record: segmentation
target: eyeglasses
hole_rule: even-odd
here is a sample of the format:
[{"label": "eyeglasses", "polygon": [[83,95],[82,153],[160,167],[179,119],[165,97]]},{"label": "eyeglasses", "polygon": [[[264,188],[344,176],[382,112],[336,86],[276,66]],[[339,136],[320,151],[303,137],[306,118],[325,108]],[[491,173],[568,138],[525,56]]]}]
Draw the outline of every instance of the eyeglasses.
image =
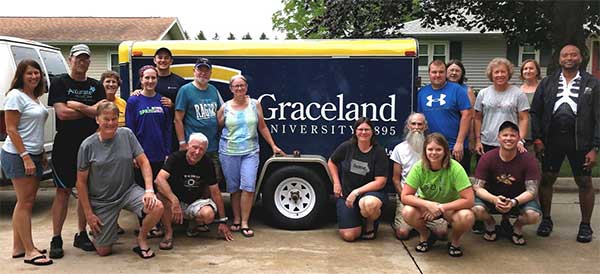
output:
[{"label": "eyeglasses", "polygon": [[236,85],[230,86],[235,89],[242,88],[246,87],[246,84],[239,84],[237,85]]},{"label": "eyeglasses", "polygon": [[369,128],[358,128],[357,131],[365,132],[369,132],[372,130]]}]

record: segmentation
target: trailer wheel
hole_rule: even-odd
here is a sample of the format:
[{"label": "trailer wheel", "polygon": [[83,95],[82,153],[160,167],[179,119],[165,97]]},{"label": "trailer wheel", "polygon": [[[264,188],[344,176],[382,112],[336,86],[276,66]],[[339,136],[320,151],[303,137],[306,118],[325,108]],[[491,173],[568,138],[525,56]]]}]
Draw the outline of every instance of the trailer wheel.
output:
[{"label": "trailer wheel", "polygon": [[313,171],[307,168],[298,166],[290,166],[277,169],[266,181],[263,190],[263,204],[268,218],[274,226],[289,229],[305,229],[314,227],[323,211],[326,204],[327,194],[323,180]]}]

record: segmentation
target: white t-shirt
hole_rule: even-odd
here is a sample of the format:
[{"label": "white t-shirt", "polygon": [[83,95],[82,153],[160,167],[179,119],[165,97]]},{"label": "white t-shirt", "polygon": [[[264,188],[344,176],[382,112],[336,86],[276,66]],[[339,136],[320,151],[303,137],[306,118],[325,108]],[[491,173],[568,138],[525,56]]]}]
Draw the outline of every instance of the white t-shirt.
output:
[{"label": "white t-shirt", "polygon": [[400,164],[402,168],[401,175],[401,182],[403,186],[406,183],[405,180],[411,168],[415,163],[421,159],[421,155],[419,152],[415,152],[408,143],[409,142],[405,141],[395,146],[389,158],[396,163]]},{"label": "white t-shirt", "polygon": [[[5,110],[17,110],[20,114],[20,118],[17,130],[24,144],[26,151],[32,154],[40,154],[43,152],[44,138],[44,125],[48,117],[48,111],[44,105],[35,101],[23,92],[17,89],[13,89],[6,95],[4,107]],[[7,136],[2,149],[10,153],[19,154],[9,136]]]},{"label": "white t-shirt", "polygon": [[530,107],[527,97],[520,89],[510,84],[507,90],[500,92],[496,91],[493,85],[491,85],[480,91],[477,96],[474,108],[477,111],[482,113],[481,142],[486,145],[493,146],[500,146],[497,138],[498,130],[501,124],[506,121],[510,121],[518,125],[518,113],[522,111],[528,111]]}]

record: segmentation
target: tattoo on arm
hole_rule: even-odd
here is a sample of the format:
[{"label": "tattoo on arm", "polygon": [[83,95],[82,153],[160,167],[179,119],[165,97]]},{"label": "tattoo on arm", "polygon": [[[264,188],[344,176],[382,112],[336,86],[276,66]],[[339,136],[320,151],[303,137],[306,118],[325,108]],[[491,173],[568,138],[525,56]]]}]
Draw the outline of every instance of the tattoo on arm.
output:
[{"label": "tattoo on arm", "polygon": [[538,192],[539,182],[538,180],[526,180],[525,183],[525,187],[527,192],[529,192],[535,197],[537,197]]},{"label": "tattoo on arm", "polygon": [[485,180],[479,179],[476,178],[474,183],[473,186],[474,190],[477,191],[477,189],[481,188],[485,188],[486,182]]}]

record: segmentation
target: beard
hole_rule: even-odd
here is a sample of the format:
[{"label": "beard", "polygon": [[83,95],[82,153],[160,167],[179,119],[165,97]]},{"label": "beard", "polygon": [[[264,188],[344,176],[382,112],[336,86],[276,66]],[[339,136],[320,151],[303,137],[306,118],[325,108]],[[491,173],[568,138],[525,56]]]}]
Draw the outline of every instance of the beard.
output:
[{"label": "beard", "polygon": [[406,141],[415,152],[419,153],[423,150],[423,146],[425,138],[423,132],[417,131],[410,131],[406,136]]}]

